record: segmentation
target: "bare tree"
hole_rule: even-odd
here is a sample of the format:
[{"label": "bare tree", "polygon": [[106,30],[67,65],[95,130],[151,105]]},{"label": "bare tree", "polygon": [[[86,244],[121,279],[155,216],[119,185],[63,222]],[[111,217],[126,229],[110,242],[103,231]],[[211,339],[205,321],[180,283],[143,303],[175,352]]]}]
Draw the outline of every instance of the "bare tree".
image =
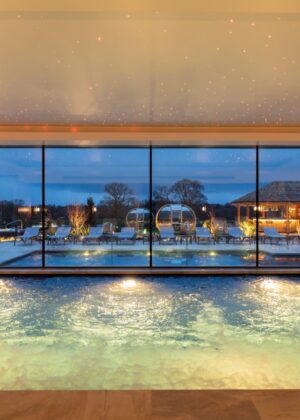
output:
[{"label": "bare tree", "polygon": [[191,206],[197,206],[206,203],[207,199],[203,192],[204,187],[203,187],[202,183],[196,180],[183,179],[178,181],[171,187],[170,191],[177,202]]},{"label": "bare tree", "polygon": [[162,205],[170,202],[170,188],[166,187],[168,186],[161,185],[154,189],[153,196],[154,200]]},{"label": "bare tree", "polygon": [[85,224],[88,218],[88,213],[85,207],[81,205],[77,204],[74,205],[72,205],[68,206],[68,216],[71,227],[72,226],[74,235],[75,234],[81,234],[85,233]]},{"label": "bare tree", "polygon": [[133,207],[137,203],[133,195],[133,191],[127,185],[123,183],[114,182],[112,183],[106,184],[104,188],[106,195],[102,204],[109,212],[111,216],[117,219],[123,219],[125,216],[129,208]]},{"label": "bare tree", "polygon": [[105,201],[113,205],[128,205],[131,200],[132,202],[133,198],[133,193],[131,189],[125,184],[123,183],[114,182],[106,185],[105,186],[105,192],[107,195]]}]

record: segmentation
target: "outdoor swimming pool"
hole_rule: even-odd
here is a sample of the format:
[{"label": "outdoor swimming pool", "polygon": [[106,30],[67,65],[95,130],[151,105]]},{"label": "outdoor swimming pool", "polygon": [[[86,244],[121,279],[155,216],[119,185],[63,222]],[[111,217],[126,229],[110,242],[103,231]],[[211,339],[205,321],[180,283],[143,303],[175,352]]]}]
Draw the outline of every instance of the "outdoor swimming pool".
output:
[{"label": "outdoor swimming pool", "polygon": [[51,277],[38,279],[22,278],[1,278],[0,283],[0,390],[38,389],[183,389],[300,388],[300,279],[267,277],[184,277],[126,278]]},{"label": "outdoor swimming pool", "polygon": [[[45,257],[46,266],[66,267],[71,266],[95,267],[100,266],[149,266],[149,252],[125,251],[100,252],[98,251],[58,251],[56,252],[46,252]],[[166,252],[162,251],[153,253],[153,266],[172,266],[176,267],[185,266],[195,267],[200,266],[251,266],[255,265],[255,253],[243,252],[234,252],[230,253],[220,252],[197,252],[182,252],[178,251],[172,252]],[[35,252],[30,255],[11,261],[8,265],[14,267],[40,267],[42,263],[42,257],[40,252]]]},{"label": "outdoor swimming pool", "polygon": [[[111,251],[63,251],[51,251],[45,253],[45,264],[49,267],[100,267],[104,266],[117,267],[142,267],[149,266],[150,261],[149,252],[141,251],[119,251],[115,250]],[[154,251],[152,259],[153,266],[184,267],[234,267],[238,266],[251,267],[255,266],[256,260],[256,254],[252,251],[206,251],[191,251]],[[300,267],[300,256],[286,255],[272,255],[260,252],[259,266],[281,266]],[[5,266],[18,267],[41,267],[42,263],[42,257],[41,252],[37,251],[25,256],[21,257],[4,264]]]}]

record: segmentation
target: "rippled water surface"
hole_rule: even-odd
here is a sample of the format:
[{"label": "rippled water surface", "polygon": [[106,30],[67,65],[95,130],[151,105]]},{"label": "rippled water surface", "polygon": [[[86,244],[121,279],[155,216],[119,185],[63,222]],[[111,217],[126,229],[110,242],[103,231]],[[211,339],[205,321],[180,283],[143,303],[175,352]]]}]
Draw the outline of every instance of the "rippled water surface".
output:
[{"label": "rippled water surface", "polygon": [[161,389],[256,388],[300,388],[300,280],[292,278],[233,278],[225,277],[195,278],[115,278],[54,277],[38,279],[0,279],[0,389],[131,389],[150,388]]},{"label": "rippled water surface", "polygon": [[[68,251],[64,252],[60,251],[58,252],[46,252],[45,257],[46,266],[74,267],[79,266],[83,267],[114,266],[149,266],[149,252],[128,251],[126,252],[111,251],[104,252],[92,251],[76,252]],[[178,251],[172,252],[155,251],[153,255],[153,265],[158,266],[191,266],[195,267],[200,266],[251,266],[255,265],[255,253],[251,252],[196,252],[182,252]],[[38,267],[42,265],[42,257],[41,253],[33,253],[33,254],[17,259],[6,265],[17,267]]]},{"label": "rippled water surface", "polygon": [[[115,250],[104,252],[86,250],[85,252],[77,251],[70,251],[46,252],[45,257],[46,266],[67,267],[75,267],[79,266],[83,267],[120,266],[149,266],[149,252],[134,251],[120,252]],[[186,266],[190,267],[227,266],[255,266],[255,262],[256,256],[255,252],[244,251],[228,252],[202,251],[198,252],[180,251],[154,251],[153,256],[153,266],[171,266],[175,267]],[[300,257],[289,255],[273,256],[266,254],[260,253],[260,259],[259,264],[262,266],[294,266],[299,267],[300,263]],[[42,263],[42,254],[37,252],[14,260],[9,263],[4,263],[5,266],[22,267],[41,267]]]}]

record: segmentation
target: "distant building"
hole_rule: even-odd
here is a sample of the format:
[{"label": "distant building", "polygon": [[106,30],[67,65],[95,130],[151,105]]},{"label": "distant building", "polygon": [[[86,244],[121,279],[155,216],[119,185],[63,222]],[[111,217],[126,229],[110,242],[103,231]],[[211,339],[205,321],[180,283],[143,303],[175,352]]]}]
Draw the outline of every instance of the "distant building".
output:
[{"label": "distant building", "polygon": [[258,199],[259,205],[257,209],[257,202],[256,191],[251,192],[233,201],[231,204],[237,208],[237,220],[239,224],[241,220],[241,210],[246,211],[246,218],[255,218],[257,210],[259,213],[259,226],[260,230],[264,227],[274,227],[280,232],[292,233],[298,231],[300,218],[300,181],[274,181],[259,189],[258,192]]}]

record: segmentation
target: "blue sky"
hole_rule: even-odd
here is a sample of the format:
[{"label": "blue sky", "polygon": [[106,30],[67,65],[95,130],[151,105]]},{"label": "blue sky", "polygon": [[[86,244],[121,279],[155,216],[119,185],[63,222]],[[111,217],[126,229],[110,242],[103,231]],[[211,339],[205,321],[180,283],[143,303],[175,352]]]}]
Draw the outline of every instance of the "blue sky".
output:
[{"label": "blue sky", "polygon": [[[92,196],[97,204],[103,198],[105,184],[111,182],[123,182],[131,187],[136,197],[141,200],[146,199],[149,191],[149,149],[102,149],[48,148],[46,152],[46,204],[59,204],[84,203],[87,197]],[[169,149],[159,148],[153,150],[153,188],[159,185],[171,186],[175,182],[183,178],[197,179],[204,185],[204,192],[210,203],[226,203],[255,189],[255,149],[251,148],[244,149],[204,148]],[[41,148],[0,148],[0,200],[24,199],[25,203],[34,205],[41,203]],[[300,180],[300,149],[260,149],[260,183],[265,184],[274,180]]]}]

